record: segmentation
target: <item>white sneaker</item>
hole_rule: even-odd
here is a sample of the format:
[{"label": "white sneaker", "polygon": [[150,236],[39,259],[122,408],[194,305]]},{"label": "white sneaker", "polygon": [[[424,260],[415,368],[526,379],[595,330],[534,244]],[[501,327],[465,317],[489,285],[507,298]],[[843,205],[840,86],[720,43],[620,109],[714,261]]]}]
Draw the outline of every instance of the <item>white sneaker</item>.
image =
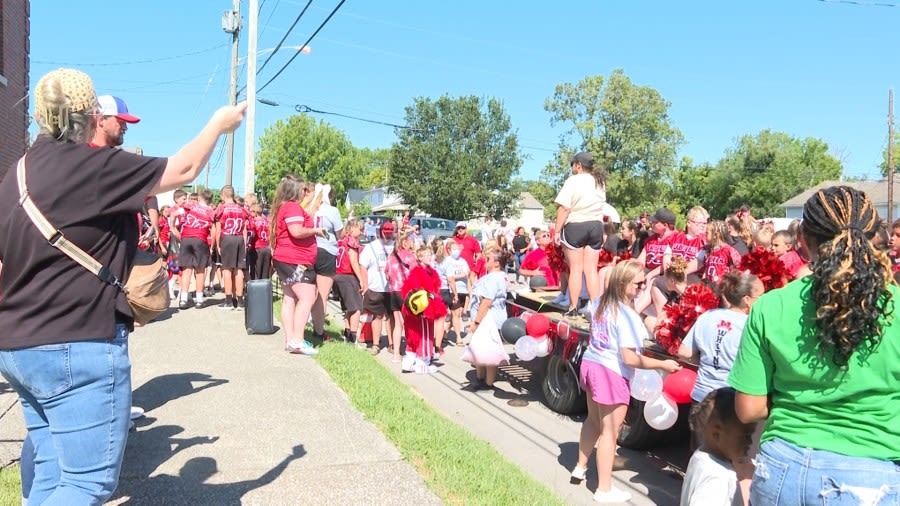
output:
[{"label": "white sneaker", "polygon": [[571,473],[571,477],[570,481],[578,483],[586,479],[587,467],[584,468],[576,466]]},{"label": "white sneaker", "polygon": [[293,354],[301,354],[309,356],[314,356],[318,354],[318,352],[312,344],[304,340],[302,343],[292,342],[287,343],[286,347],[286,351]]},{"label": "white sneaker", "polygon": [[415,364],[415,374],[434,374],[439,370],[435,365],[427,363],[418,359]]},{"label": "white sneaker", "polygon": [[145,416],[145,412],[144,409],[136,406],[132,406],[130,412],[130,420],[135,420],[141,418]]},{"label": "white sneaker", "polygon": [[631,494],[627,492],[612,486],[609,491],[603,491],[597,490],[593,497],[595,502],[604,503],[623,503],[629,501],[631,498]]},{"label": "white sneaker", "polygon": [[404,372],[413,372],[416,367],[416,359],[414,354],[408,353],[404,355],[401,361],[401,370]]}]

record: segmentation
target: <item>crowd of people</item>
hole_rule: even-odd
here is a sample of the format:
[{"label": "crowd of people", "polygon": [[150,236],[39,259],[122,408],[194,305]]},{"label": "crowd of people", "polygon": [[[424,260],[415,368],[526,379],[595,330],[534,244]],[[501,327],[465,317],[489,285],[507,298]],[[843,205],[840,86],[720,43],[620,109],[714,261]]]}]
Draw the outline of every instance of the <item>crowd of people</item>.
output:
[{"label": "crowd of people", "polygon": [[[591,455],[596,452],[597,502],[626,502],[631,496],[611,483],[615,445],[630,402],[629,382],[638,368],[676,373],[688,362],[698,367],[691,412],[693,454],[683,483],[682,504],[799,504],[814,500],[895,501],[900,493],[900,389],[900,345],[895,314],[900,221],[885,227],[867,196],[847,186],[818,190],[805,205],[803,220],[777,231],[753,218],[747,208],[716,222],[701,205],[687,210],[683,231],[674,212],[665,208],[623,221],[606,200],[605,172],[587,151],[571,159],[572,174],[557,196],[558,215],[551,226],[529,230],[486,219],[476,240],[465,221],[457,222],[452,237],[425,242],[408,215],[379,225],[342,216],[331,203],[331,188],[290,174],[280,180],[267,210],[250,193],[241,199],[226,185],[216,199],[208,189],[191,194],[179,189],[197,176],[220,136],[240,126],[245,105],[223,107],[193,140],[167,159],[117,150],[129,125],[138,122],[119,97],[97,96],[87,74],[62,68],[43,77],[35,88],[35,117],[42,130],[24,158],[24,177],[7,177],[0,184],[0,200],[8,206],[0,223],[0,319],[7,330],[0,338],[0,372],[20,397],[29,434],[22,455],[23,497],[34,504],[97,504],[115,490],[127,436],[131,388],[127,338],[135,324],[122,287],[138,247],[167,258],[170,293],[179,308],[204,307],[215,290],[223,291],[222,311],[246,310],[245,286],[248,280],[275,278],[283,294],[280,317],[287,353],[316,355],[315,341],[325,340],[326,305],[333,291],[342,305],[345,340],[378,355],[385,343],[396,366],[408,373],[433,374],[446,345],[472,345],[473,336],[496,334],[507,315],[505,306],[509,289],[558,289],[562,319],[584,318],[590,331],[578,378],[589,400],[572,481],[585,480]],[[671,321],[669,312],[696,285],[715,291],[721,306],[698,316],[676,349],[683,361],[653,359],[642,354],[644,343]],[[67,239],[83,245],[105,266],[103,275],[95,275],[51,246]],[[57,229],[50,245],[18,204],[25,196],[29,196]],[[493,388],[504,353],[493,361],[475,360],[475,390]],[[174,189],[173,205],[159,207],[153,195]]]},{"label": "crowd of people", "polygon": [[[695,293],[711,288],[719,299],[719,307],[697,316],[678,348],[679,356],[696,366],[698,373],[691,397],[692,456],[682,487],[681,504],[805,504],[825,501],[883,504],[900,498],[900,431],[896,430],[900,411],[900,337],[894,312],[900,266],[900,220],[887,226],[865,194],[844,185],[817,191],[804,206],[803,219],[778,232],[744,208],[722,221],[710,221],[709,213],[699,205],[687,211],[685,230],[678,230],[676,213],[664,208],[616,227],[593,224],[589,235],[580,220],[569,223],[569,217],[585,205],[596,209],[603,177],[594,173],[598,192],[579,179],[575,198],[563,188],[558,199],[557,229],[546,234],[543,268],[525,273],[558,280],[567,294],[555,302],[570,308],[563,317],[574,317],[581,298],[591,335],[581,366],[580,383],[588,397],[588,414],[582,426],[578,460],[571,477],[575,484],[585,480],[590,453],[596,452],[598,486],[593,499],[602,503],[626,502],[631,494],[612,485],[611,473],[616,441],[630,400],[628,383],[637,368],[677,372],[683,366],[673,360],[658,360],[640,355],[643,344],[663,327],[669,332],[680,300],[696,285]],[[571,279],[580,269],[551,261],[561,248],[568,259],[586,244],[593,249],[589,269],[598,271],[598,277],[583,276],[587,291]],[[572,181],[593,171],[591,155],[582,152],[572,159]]]}]

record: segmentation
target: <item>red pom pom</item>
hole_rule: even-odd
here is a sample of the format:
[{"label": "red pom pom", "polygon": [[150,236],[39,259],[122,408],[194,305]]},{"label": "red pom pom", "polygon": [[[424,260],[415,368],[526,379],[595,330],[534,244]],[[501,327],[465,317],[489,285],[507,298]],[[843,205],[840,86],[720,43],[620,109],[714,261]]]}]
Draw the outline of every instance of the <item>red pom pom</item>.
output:
[{"label": "red pom pom", "polygon": [[790,273],[783,263],[774,253],[759,247],[757,247],[743,256],[740,261],[739,268],[742,272],[748,272],[758,277],[763,284],[766,291],[782,287],[792,279]]},{"label": "red pom pom", "polygon": [[711,309],[719,307],[719,300],[711,288],[702,284],[689,285],[677,304],[667,304],[664,308],[666,317],[656,326],[655,333],[657,343],[665,349],[670,355],[675,355],[680,347],[682,341],[695,322],[699,315]]},{"label": "red pom pom", "polygon": [[548,263],[551,269],[560,273],[567,272],[569,271],[561,245],[549,244],[545,247],[545,251],[548,257]]},{"label": "red pom pom", "polygon": [[598,262],[598,268],[601,268],[613,262],[613,257],[612,253],[605,249],[601,249],[599,253]]}]

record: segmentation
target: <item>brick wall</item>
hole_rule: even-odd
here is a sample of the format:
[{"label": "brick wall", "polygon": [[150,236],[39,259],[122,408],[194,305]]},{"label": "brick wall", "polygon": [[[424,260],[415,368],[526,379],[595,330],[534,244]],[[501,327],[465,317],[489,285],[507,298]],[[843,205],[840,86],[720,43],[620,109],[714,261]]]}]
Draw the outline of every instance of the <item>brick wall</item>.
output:
[{"label": "brick wall", "polygon": [[29,29],[30,7],[29,0],[0,0],[2,28],[2,67],[0,74],[7,80],[4,86],[0,80],[0,180],[4,177],[7,171],[25,151],[28,138],[28,112],[29,100],[25,98],[29,92]]}]

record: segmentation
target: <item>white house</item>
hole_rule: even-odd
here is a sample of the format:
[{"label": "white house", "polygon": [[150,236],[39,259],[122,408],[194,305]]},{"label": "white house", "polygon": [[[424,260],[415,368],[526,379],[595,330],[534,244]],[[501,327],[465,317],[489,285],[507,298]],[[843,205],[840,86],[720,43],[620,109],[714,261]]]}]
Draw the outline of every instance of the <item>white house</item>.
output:
[{"label": "white house", "polygon": [[522,192],[514,205],[514,216],[510,216],[513,227],[522,226],[527,230],[536,227],[543,229],[546,228],[546,221],[544,217],[544,207],[535,197],[528,192]]},{"label": "white house", "polygon": [[[879,215],[883,219],[887,219],[888,201],[887,203],[888,183],[886,179],[878,181],[825,181],[795,196],[781,204],[787,218],[794,219],[802,218],[803,206],[808,199],[818,191],[825,188],[842,185],[851,187],[864,192],[874,204]],[[893,216],[896,221],[900,216],[900,174],[894,174]]]}]

